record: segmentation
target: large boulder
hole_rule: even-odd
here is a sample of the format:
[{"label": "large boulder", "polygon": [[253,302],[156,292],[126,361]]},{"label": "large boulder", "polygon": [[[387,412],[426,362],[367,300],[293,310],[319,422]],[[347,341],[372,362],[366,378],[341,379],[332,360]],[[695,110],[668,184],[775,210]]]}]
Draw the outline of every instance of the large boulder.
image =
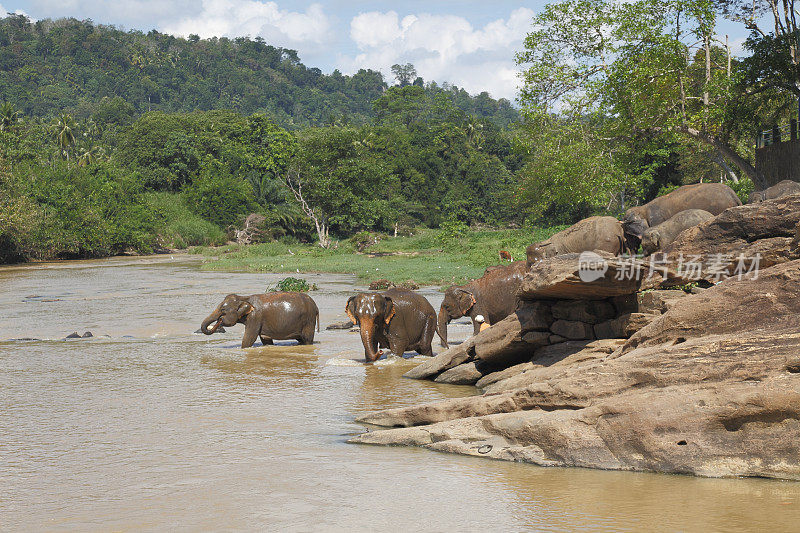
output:
[{"label": "large boulder", "polygon": [[[640,288],[641,282],[634,276],[627,276],[627,262],[623,259],[604,252],[591,252],[582,254],[573,253],[561,255],[546,259],[533,266],[525,276],[517,295],[524,300],[550,299],[569,300],[597,300],[633,294]],[[589,264],[585,258],[593,258],[596,264]]]},{"label": "large boulder", "polygon": [[415,379],[428,379],[463,364],[479,359],[494,365],[511,365],[525,359],[525,354],[544,344],[549,337],[548,331],[553,319],[548,304],[543,302],[523,306],[504,319],[458,345],[453,346],[407,372],[404,377]]},{"label": "large boulder", "polygon": [[[351,439],[354,443],[418,445],[435,450],[549,465],[686,473],[707,476],[755,476],[800,480],[800,261],[794,260],[763,270],[756,279],[729,279],[696,295],[685,295],[626,341],[595,341],[561,356],[548,365],[537,365],[535,358],[487,385],[486,394],[373,413],[361,421],[400,429],[376,430]],[[551,345],[536,352],[554,349]]]}]

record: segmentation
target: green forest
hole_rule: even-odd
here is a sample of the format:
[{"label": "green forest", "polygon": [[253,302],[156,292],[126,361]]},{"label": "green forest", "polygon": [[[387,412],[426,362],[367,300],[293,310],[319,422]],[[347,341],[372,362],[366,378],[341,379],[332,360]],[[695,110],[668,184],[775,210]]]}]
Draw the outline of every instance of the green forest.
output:
[{"label": "green forest", "polygon": [[745,58],[734,57],[714,33],[717,19],[741,12],[736,3],[637,1],[623,5],[596,0],[565,1],[547,5],[531,24],[531,31],[516,59],[523,73],[518,105],[419,77],[412,64],[394,65],[392,81],[370,69],[349,76],[305,66],[295,51],[272,46],[258,38],[182,38],[155,32],[130,31],[73,19],[31,21],[20,14],[0,19],[0,262],[98,257],[221,244],[246,236],[246,242],[317,243],[325,247],[344,239],[367,240],[374,234],[408,235],[418,228],[435,228],[445,234],[462,235],[469,228],[521,228],[533,235],[534,227],[567,224],[592,214],[616,214],[685,183],[726,180],[743,196],[763,179],[751,165],[755,132],[789,118],[796,109],[796,30],[752,33]]}]

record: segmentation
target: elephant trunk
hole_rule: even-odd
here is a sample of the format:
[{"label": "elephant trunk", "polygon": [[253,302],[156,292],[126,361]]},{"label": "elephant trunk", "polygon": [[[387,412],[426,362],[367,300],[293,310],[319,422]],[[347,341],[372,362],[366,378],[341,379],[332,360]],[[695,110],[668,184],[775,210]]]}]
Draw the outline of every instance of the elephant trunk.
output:
[{"label": "elephant trunk", "polygon": [[362,319],[360,325],[360,334],[362,339],[362,343],[365,349],[365,355],[367,362],[372,362],[376,360],[380,357],[380,353],[378,351],[378,346],[377,337],[374,332],[375,326],[374,321],[369,321]]},{"label": "elephant trunk", "polygon": [[[200,328],[203,334],[210,335],[214,333],[219,327],[221,323],[222,319],[222,314],[218,312],[214,312],[205,319],[202,323]],[[208,327],[212,322],[216,322],[210,330]]]},{"label": "elephant trunk", "polygon": [[441,306],[438,316],[437,328],[437,332],[440,338],[440,343],[442,347],[448,348],[449,346],[447,340],[447,326],[450,320],[450,318],[446,310]]}]

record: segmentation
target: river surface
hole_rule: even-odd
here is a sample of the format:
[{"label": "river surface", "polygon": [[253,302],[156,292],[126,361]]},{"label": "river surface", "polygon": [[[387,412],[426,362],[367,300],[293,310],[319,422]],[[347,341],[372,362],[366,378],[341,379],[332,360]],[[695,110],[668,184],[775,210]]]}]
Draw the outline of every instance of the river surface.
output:
[{"label": "river surface", "polygon": [[[540,467],[436,453],[420,449],[347,445],[346,438],[365,429],[352,421],[364,412],[475,393],[475,389],[400,378],[416,362],[393,357],[366,367],[358,333],[323,330],[327,324],[346,320],[342,306],[358,288],[349,276],[305,275],[321,289],[311,294],[320,307],[323,329],[313,346],[297,346],[292,340],[241,351],[241,324],[213,337],[192,333],[227,293],[251,294],[260,292],[283,275],[202,272],[194,258],[167,257],[136,259],[131,258],[0,268],[0,531],[279,530],[304,531],[797,531],[800,527],[800,483],[750,479],[704,479],[679,476]],[[463,323],[451,325],[451,337],[466,337],[472,327]],[[91,339],[62,340],[72,331],[94,333]],[[441,296],[435,290],[422,291],[437,309]]]}]

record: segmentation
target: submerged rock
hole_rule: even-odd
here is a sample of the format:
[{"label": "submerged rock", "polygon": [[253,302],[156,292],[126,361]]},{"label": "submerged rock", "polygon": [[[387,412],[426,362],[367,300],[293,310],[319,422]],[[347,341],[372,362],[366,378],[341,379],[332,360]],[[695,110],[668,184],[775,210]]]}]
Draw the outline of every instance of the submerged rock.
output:
[{"label": "submerged rock", "polygon": [[349,320],[345,322],[335,323],[331,324],[326,327],[326,330],[344,330],[353,328],[355,325],[353,322]]}]

